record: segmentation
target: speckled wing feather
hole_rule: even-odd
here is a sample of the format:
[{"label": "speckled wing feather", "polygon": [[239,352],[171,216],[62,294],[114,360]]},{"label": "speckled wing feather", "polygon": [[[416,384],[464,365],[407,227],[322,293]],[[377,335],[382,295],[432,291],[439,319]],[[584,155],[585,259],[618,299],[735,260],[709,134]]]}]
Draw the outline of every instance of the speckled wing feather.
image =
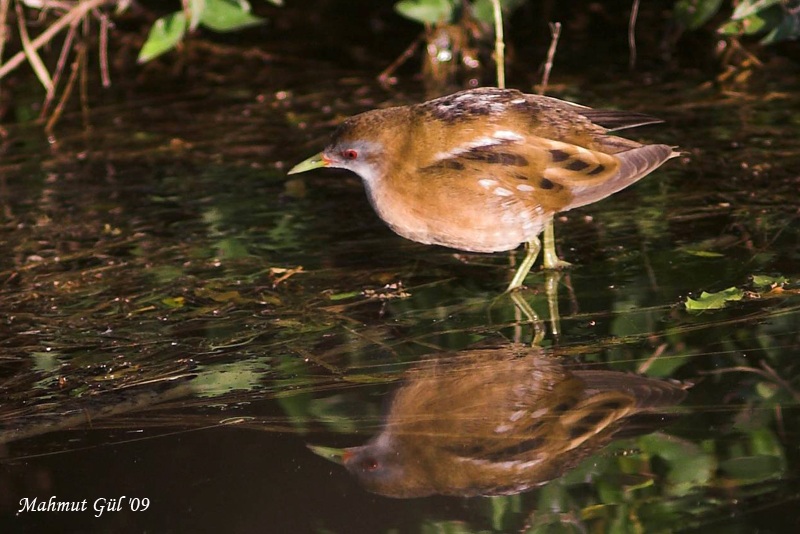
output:
[{"label": "speckled wing feather", "polygon": [[609,156],[604,154],[605,158],[612,158],[616,160],[614,165],[595,164],[594,160],[598,153],[592,151],[588,156],[585,150],[575,146],[566,166],[548,167],[545,173],[553,182],[570,191],[572,199],[561,209],[564,211],[597,202],[633,184],[670,159],[679,155],[666,145],[645,145]]},{"label": "speckled wing feather", "polygon": [[[643,145],[626,139],[606,134],[600,128],[590,137],[580,140],[585,146],[570,142],[558,141],[515,128],[515,119],[506,123],[481,124],[470,137],[459,136],[458,142],[437,153],[420,171],[424,173],[439,175],[439,179],[459,180],[466,187],[478,185],[496,196],[504,205],[515,204],[541,216],[582,206],[601,200],[631,185],[677,154],[667,145]],[[620,113],[616,125],[620,128],[629,121],[639,122],[645,116]],[[604,112],[603,117],[609,121],[614,112]]]},{"label": "speckled wing feather", "polygon": [[533,136],[521,136],[514,140],[515,131],[497,130],[493,136],[485,136],[440,155],[437,159],[420,170],[424,173],[438,174],[441,179],[447,179],[447,174],[452,174],[467,187],[478,185],[498,197],[498,201],[520,204],[531,210],[541,209],[539,215],[572,209],[598,201],[631,185],[677,154],[667,145],[641,145],[613,155],[572,144]]}]

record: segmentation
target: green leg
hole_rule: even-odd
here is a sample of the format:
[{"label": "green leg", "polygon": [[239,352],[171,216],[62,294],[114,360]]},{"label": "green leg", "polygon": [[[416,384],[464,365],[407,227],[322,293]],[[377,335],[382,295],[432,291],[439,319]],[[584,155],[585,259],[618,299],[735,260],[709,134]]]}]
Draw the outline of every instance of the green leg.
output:
[{"label": "green leg", "polygon": [[560,334],[560,317],[558,303],[558,285],[562,276],[561,272],[548,271],[546,274],[546,283],[545,287],[546,291],[551,327],[551,331],[554,337],[558,337]]},{"label": "green leg", "polygon": [[561,269],[570,267],[571,264],[558,258],[555,248],[554,227],[553,219],[551,219],[546,226],[544,232],[544,242],[543,263],[545,269]]},{"label": "green leg", "polygon": [[527,254],[519,266],[512,280],[506,290],[506,292],[511,292],[521,287],[527,275],[531,269],[538,255],[541,248],[541,244],[537,237],[526,244]]},{"label": "green leg", "polygon": [[[532,346],[539,346],[545,335],[545,329],[543,324],[536,313],[527,301],[523,298],[519,292],[510,292],[510,297],[517,308],[525,317],[528,323],[532,326],[533,336],[531,343]],[[515,339],[515,343],[520,341]]]}]

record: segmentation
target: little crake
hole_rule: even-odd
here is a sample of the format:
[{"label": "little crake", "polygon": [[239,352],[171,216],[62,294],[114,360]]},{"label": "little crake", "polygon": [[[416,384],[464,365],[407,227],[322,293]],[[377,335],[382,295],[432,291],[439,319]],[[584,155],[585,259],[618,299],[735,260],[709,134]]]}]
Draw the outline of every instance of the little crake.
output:
[{"label": "little crake", "polygon": [[288,174],[300,173],[323,166],[349,169],[362,177],[371,203],[380,218],[396,233],[414,241],[476,252],[494,252],[511,250],[526,242],[529,251],[507,289],[520,288],[540,249],[539,235],[545,230],[544,268],[557,268],[567,264],[556,257],[552,236],[552,221],[554,214],[596,202],[638,181],[677,154],[668,144],[643,145],[608,132],[662,121],[642,114],[620,111],[596,110],[548,97],[529,95],[512,89],[480,88],[461,92],[419,104],[371,111],[349,118],[339,126],[325,150],[293,167]]}]

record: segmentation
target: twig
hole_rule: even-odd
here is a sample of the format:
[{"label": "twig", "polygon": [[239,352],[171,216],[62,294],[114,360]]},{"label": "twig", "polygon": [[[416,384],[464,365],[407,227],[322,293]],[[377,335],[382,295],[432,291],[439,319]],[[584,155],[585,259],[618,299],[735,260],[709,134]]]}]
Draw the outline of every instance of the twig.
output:
[{"label": "twig", "polygon": [[393,77],[393,73],[406,61],[412,56],[420,44],[424,39],[424,32],[408,46],[404,52],[379,74],[378,80],[381,85],[387,86],[392,85]]},{"label": "twig", "polygon": [[[88,70],[88,45],[81,42],[79,55],[80,63],[80,99],[83,123],[84,127],[88,129],[89,121]],[[83,35],[89,35],[90,31],[90,21],[89,17],[82,18],[83,28]]]},{"label": "twig", "polygon": [[64,41],[54,73],[53,82],[53,92],[47,95],[42,107],[39,118],[42,119],[46,116],[50,106],[54,100],[60,80],[66,66],[66,61],[72,48],[72,44],[77,30],[77,24],[72,24]]},{"label": "twig", "polygon": [[651,366],[664,352],[669,345],[666,343],[661,343],[656,349],[650,357],[639,365],[636,371],[638,375],[639,374],[644,374],[648,371]]},{"label": "twig", "polygon": [[76,81],[80,66],[85,50],[82,46],[78,51],[77,56],[73,62],[69,79],[66,85],[59,102],[45,126],[45,133],[50,137],[53,133],[53,129],[63,112],[64,107],[70,96]]},{"label": "twig", "polygon": [[499,88],[504,89],[505,85],[504,33],[503,26],[502,12],[500,4],[500,0],[492,0],[495,29],[495,56],[497,71],[497,83]]},{"label": "twig", "polygon": [[[110,0],[84,0],[51,25],[43,32],[30,42],[31,50],[37,50],[49,42],[62,30],[69,25],[85,16],[87,12],[101,6]],[[26,56],[25,51],[20,51],[9,59],[6,63],[0,66],[0,80],[26,60]]]},{"label": "twig", "polygon": [[18,29],[23,50],[22,51],[38,78],[40,82],[46,90],[48,95],[52,94],[54,88],[52,79],[42,60],[36,51],[32,46],[27,30],[25,16],[21,2],[17,0],[15,6],[17,17]]},{"label": "twig", "polygon": [[549,26],[551,34],[551,42],[549,47],[546,61],[543,72],[542,82],[538,92],[541,95],[545,94],[551,71],[553,66],[553,62],[557,47],[558,41],[560,37],[561,25],[559,21],[554,23],[549,23]]},{"label": "twig", "polygon": [[108,15],[104,13],[99,14],[100,26],[99,56],[102,84],[104,88],[108,88],[111,84],[108,54],[108,38],[110,25],[110,21]]},{"label": "twig", "polygon": [[795,401],[800,401],[800,392],[795,391],[789,382],[782,378],[766,362],[760,361],[762,369],[743,366],[735,366],[730,368],[707,371],[702,371],[700,374],[714,375],[735,372],[747,372],[756,374],[772,381],[783,388],[793,397]]},{"label": "twig", "polygon": [[635,67],[637,53],[635,35],[635,28],[638,15],[640,0],[634,0],[632,5],[628,29],[628,41],[630,53],[629,54],[629,67],[632,71]]}]

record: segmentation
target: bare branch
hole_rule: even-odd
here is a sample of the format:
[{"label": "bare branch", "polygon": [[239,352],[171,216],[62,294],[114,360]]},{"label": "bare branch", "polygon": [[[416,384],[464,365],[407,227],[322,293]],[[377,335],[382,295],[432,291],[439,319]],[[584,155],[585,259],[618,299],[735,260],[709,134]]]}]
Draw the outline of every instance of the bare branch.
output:
[{"label": "bare branch", "polygon": [[561,25],[559,21],[554,23],[549,23],[549,27],[551,32],[551,42],[548,51],[546,62],[544,66],[544,70],[541,85],[538,92],[541,96],[545,93],[549,80],[550,75],[553,65],[554,57],[556,52],[558,41],[560,37]]},{"label": "bare branch", "polygon": [[56,91],[64,71],[69,53],[72,49],[72,44],[77,31],[77,24],[71,25],[63,44],[56,67],[53,79],[54,90],[46,96],[40,115],[40,119],[42,119],[46,116],[50,106],[54,100]]},{"label": "bare branch", "polygon": [[[85,16],[87,12],[103,5],[110,0],[86,0],[77,4],[77,5],[51,25],[43,32],[30,42],[31,50],[37,50],[49,42],[61,31],[72,23],[81,19]],[[12,71],[25,61],[26,57],[25,51],[20,51],[9,59],[6,63],[0,66],[0,79],[4,78],[8,73]]]},{"label": "bare branch", "polygon": [[52,79],[49,72],[37,52],[35,48],[33,48],[27,31],[25,14],[21,3],[17,0],[15,6],[17,17],[18,28],[23,50],[22,52],[28,61],[38,78],[40,82],[46,90],[48,95],[52,94],[54,88]]},{"label": "bare branch", "polygon": [[635,33],[635,28],[638,15],[640,0],[634,0],[632,5],[628,29],[628,41],[630,53],[629,58],[629,69],[634,70],[637,56]]},{"label": "bare branch", "polygon": [[108,53],[108,41],[109,29],[111,24],[108,15],[102,12],[99,17],[100,23],[100,31],[99,54],[101,76],[103,88],[108,88],[111,84],[109,64]]}]

